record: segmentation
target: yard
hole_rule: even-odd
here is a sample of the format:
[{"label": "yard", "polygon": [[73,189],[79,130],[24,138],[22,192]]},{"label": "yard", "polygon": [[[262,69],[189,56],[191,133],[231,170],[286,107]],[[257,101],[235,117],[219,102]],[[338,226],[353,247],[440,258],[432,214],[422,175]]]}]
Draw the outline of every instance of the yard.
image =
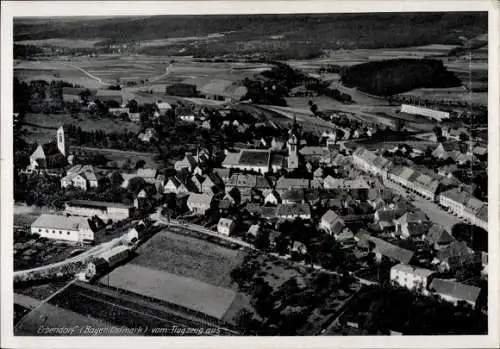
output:
[{"label": "yard", "polygon": [[151,268],[145,267],[135,264],[127,264],[116,269],[100,281],[108,285],[168,302],[196,311],[203,313],[218,319],[222,319],[224,315],[229,308],[235,297],[236,293],[232,290],[220,287],[216,287],[193,278],[181,276]]},{"label": "yard", "polygon": [[243,259],[243,252],[226,248],[206,241],[183,235],[177,234],[165,230],[158,233],[144,244],[139,247],[137,251],[138,256],[130,262],[138,265],[155,269],[162,271],[197,279],[215,286],[224,287],[232,287],[232,282],[229,274],[233,268],[241,263]]}]

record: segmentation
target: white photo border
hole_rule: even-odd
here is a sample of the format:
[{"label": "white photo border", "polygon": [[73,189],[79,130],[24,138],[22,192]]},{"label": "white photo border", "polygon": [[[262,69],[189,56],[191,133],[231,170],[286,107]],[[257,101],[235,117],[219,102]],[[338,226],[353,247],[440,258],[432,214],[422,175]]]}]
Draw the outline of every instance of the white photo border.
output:
[{"label": "white photo border", "polygon": [[[10,348],[94,348],[107,347],[132,348],[139,347],[212,348],[237,347],[241,349],[268,348],[400,348],[404,347],[421,348],[452,348],[459,347],[476,348],[499,347],[498,323],[500,290],[499,279],[499,197],[500,191],[498,187],[499,167],[499,83],[500,79],[499,70],[499,4],[493,0],[455,0],[441,1],[423,0],[319,1],[299,1],[1,1],[1,80],[0,146],[1,154],[0,170],[1,216],[0,236],[1,256],[1,347]],[[488,126],[489,196],[489,253],[488,336],[427,336],[299,337],[86,337],[29,337],[13,336],[13,293],[12,272],[13,186],[12,84],[13,78],[13,17],[76,16],[113,16],[221,14],[275,14],[312,13],[439,12],[443,11],[488,11],[489,77],[488,100],[489,122]]]}]

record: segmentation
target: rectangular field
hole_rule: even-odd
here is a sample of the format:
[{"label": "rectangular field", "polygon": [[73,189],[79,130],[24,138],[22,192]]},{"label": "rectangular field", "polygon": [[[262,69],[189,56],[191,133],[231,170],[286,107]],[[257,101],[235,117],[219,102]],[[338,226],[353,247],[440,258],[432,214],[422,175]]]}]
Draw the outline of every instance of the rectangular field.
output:
[{"label": "rectangular field", "polygon": [[170,232],[163,230],[137,249],[139,256],[132,260],[132,263],[142,266],[197,279],[215,286],[224,287],[231,287],[231,283],[230,273],[233,268],[241,263],[243,259],[243,253],[238,251],[229,249],[206,241]]},{"label": "rectangular field", "polygon": [[128,264],[115,269],[110,275],[103,277],[103,282],[112,286],[143,295],[179,305],[208,315],[221,320],[231,305],[235,298],[236,293],[229,289],[213,286],[195,279],[181,276],[144,267],[134,264]]}]

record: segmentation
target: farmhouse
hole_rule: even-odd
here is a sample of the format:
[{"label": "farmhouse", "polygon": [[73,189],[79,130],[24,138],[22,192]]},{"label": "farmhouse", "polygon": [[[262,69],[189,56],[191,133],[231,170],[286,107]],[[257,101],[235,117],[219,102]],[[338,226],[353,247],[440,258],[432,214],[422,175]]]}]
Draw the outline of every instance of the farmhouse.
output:
[{"label": "farmhouse", "polygon": [[90,242],[94,241],[94,233],[90,227],[87,218],[81,217],[68,217],[60,215],[42,214],[31,224],[31,232],[32,234],[36,233],[43,237],[51,239],[64,240],[74,242]]},{"label": "farmhouse", "polygon": [[428,269],[420,268],[405,264],[397,264],[391,268],[390,275],[390,279],[392,283],[410,290],[415,290],[422,291],[426,294],[429,278],[434,272]]},{"label": "farmhouse", "polygon": [[70,215],[90,217],[96,216],[105,221],[109,219],[116,221],[126,219],[132,216],[135,208],[131,205],[125,205],[121,203],[81,200],[71,200],[65,203],[65,213]]}]

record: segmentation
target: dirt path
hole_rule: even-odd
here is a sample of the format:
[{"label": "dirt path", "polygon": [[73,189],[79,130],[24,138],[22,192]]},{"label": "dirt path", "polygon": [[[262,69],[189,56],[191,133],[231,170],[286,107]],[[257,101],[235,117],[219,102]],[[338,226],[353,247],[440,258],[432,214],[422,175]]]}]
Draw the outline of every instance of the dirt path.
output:
[{"label": "dirt path", "polygon": [[102,85],[109,85],[109,83],[107,83],[103,82],[100,78],[90,73],[82,68],[77,66],[70,63],[60,63],[63,64],[78,70],[80,71],[89,77],[95,80]]}]

